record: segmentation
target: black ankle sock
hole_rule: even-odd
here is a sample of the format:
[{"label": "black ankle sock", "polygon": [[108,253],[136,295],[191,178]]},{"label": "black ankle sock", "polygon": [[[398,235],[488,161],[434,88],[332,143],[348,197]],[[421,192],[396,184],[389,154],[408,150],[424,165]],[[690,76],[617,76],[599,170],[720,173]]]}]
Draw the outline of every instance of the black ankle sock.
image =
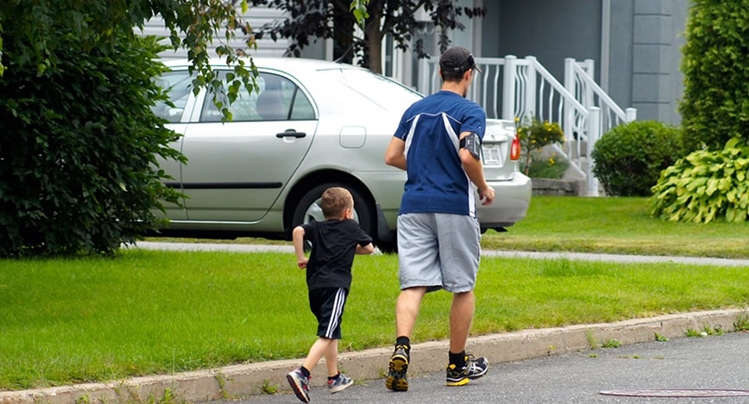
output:
[{"label": "black ankle sock", "polygon": [[336,375],[332,376],[328,376],[328,380],[333,380],[337,378],[340,374],[340,370]]},{"label": "black ankle sock", "polygon": [[452,364],[456,365],[457,368],[461,368],[465,366],[465,355],[466,357],[465,350],[461,352],[456,354],[451,352],[449,352],[449,363]]},{"label": "black ankle sock", "polygon": [[405,346],[407,351],[410,351],[411,346],[410,345],[410,338],[405,336],[398,336],[396,340],[396,344],[394,345],[401,345]]},{"label": "black ankle sock", "polygon": [[310,377],[310,371],[303,366],[300,367],[300,368],[302,372],[305,377]]}]

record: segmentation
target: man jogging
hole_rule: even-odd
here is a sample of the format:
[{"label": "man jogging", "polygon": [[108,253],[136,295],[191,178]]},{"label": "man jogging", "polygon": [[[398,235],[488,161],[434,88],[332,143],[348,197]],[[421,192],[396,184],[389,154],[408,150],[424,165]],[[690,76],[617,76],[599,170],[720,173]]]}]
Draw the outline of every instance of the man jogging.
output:
[{"label": "man jogging", "polygon": [[450,342],[446,375],[446,386],[460,386],[484,375],[488,369],[486,358],[476,358],[464,352],[474,313],[474,290],[480,255],[480,229],[476,214],[475,192],[486,206],[494,200],[494,189],[485,182],[481,160],[481,145],[486,125],[486,113],[478,104],[465,98],[475,73],[479,70],[471,52],[457,45],[447,50],[440,58],[440,74],[443,80],[441,91],[414,103],[404,114],[386,152],[385,160],[387,164],[407,171],[407,177],[397,223],[398,241],[400,293],[396,305],[396,340],[394,352],[390,359],[386,387],[394,391],[408,391],[407,369],[410,361],[411,337],[422,299],[427,292],[443,289],[453,294],[449,317],[450,327]]}]

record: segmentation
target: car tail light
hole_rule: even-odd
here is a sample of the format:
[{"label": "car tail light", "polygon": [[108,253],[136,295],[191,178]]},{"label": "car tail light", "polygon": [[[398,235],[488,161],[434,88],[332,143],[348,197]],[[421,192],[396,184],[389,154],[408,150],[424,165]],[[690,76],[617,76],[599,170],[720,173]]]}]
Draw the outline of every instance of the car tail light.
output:
[{"label": "car tail light", "polygon": [[510,159],[514,161],[515,161],[519,160],[520,156],[520,152],[521,150],[519,137],[516,135],[511,145],[510,154]]}]

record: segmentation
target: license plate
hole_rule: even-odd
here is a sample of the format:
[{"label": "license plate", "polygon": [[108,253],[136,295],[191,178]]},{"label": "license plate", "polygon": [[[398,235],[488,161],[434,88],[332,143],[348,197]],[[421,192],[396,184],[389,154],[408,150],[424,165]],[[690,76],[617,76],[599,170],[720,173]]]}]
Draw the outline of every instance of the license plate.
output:
[{"label": "license plate", "polygon": [[497,166],[502,166],[502,159],[501,152],[499,144],[492,144],[490,145],[483,145],[483,161],[484,165]]}]

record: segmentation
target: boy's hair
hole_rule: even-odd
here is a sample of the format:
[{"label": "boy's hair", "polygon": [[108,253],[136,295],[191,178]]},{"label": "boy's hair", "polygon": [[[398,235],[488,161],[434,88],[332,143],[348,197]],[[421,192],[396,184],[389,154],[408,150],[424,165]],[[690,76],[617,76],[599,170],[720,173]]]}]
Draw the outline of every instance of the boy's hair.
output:
[{"label": "boy's hair", "polygon": [[351,194],[347,189],[340,187],[332,187],[327,189],[323,192],[321,205],[323,213],[326,219],[337,218],[341,218],[343,215],[345,210],[353,208],[353,198]]}]

